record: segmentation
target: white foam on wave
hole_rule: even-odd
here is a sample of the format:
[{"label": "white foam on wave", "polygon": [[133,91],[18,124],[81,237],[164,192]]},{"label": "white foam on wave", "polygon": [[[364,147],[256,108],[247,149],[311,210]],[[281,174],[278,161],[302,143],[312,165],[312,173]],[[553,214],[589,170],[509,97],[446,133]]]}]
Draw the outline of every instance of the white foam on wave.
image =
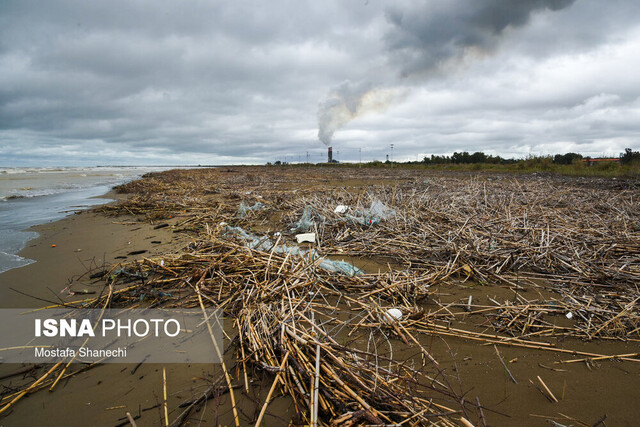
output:
[{"label": "white foam on wave", "polygon": [[140,176],[146,172],[158,168],[146,167],[58,167],[26,168],[0,168],[1,175],[0,182],[0,201],[6,201],[14,199],[30,198],[53,195],[70,191],[78,190],[107,185],[115,186]]},{"label": "white foam on wave", "polygon": [[28,173],[28,171],[27,169],[19,168],[0,168],[0,173],[10,175],[17,174]]},{"label": "white foam on wave", "polygon": [[78,188],[76,187],[66,186],[68,187],[52,188],[37,189],[19,190],[12,190],[7,194],[0,197],[6,201],[16,199],[30,198],[48,196],[57,194],[62,193],[71,189]]},{"label": "white foam on wave", "polygon": [[71,206],[91,206],[105,201],[97,202],[92,197],[106,193],[110,188],[137,178],[148,172],[166,170],[166,167],[132,167],[32,168],[23,167],[19,168],[0,168],[0,272],[30,264],[34,261],[16,255],[33,236],[22,231],[31,226],[63,217]]},{"label": "white foam on wave", "polygon": [[31,264],[35,262],[34,260],[28,259],[15,254],[7,253],[0,250],[0,273],[16,268],[22,267]]}]

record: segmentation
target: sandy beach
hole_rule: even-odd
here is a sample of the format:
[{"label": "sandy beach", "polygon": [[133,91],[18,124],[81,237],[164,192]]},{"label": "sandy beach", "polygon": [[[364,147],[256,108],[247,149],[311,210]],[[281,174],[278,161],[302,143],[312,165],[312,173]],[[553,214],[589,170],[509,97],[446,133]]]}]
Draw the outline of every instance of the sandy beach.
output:
[{"label": "sandy beach", "polygon": [[[445,394],[436,401],[448,408],[460,404],[463,409],[432,415],[444,425],[460,425],[461,416],[476,425],[548,425],[548,419],[567,425],[593,424],[606,417],[606,425],[634,425],[640,410],[636,404],[640,363],[637,331],[627,335],[605,335],[589,340],[580,337],[578,324],[563,312],[545,317],[545,326],[528,326],[526,334],[496,328],[491,322],[514,311],[536,306],[541,313],[564,300],[560,294],[564,272],[527,277],[521,271],[518,284],[508,285],[515,277],[507,267],[502,273],[507,281],[501,282],[468,256],[449,275],[435,275],[441,255],[445,265],[456,257],[440,250],[419,266],[412,257],[409,239],[405,255],[389,246],[339,246],[339,235],[367,235],[398,226],[397,218],[366,226],[350,222],[335,236],[325,230],[322,244],[309,245],[330,259],[345,260],[365,272],[361,278],[318,272],[318,279],[346,285],[339,294],[353,299],[347,308],[327,292],[317,311],[329,306],[357,331],[358,322],[383,338],[377,345],[393,347],[393,352],[380,348],[380,356],[417,366],[425,360],[421,348],[437,361],[436,379],[447,385]],[[298,169],[258,168],[233,168],[195,172],[200,190],[184,191],[191,183],[191,172],[168,173],[126,185],[124,190],[130,192],[99,211],[82,212],[36,228],[41,237],[31,241],[21,254],[37,262],[0,275],[0,301],[4,307],[40,307],[96,297],[105,285],[104,280],[88,278],[97,271],[144,263],[144,259],[164,259],[166,268],[189,270],[188,261],[206,255],[205,245],[222,245],[254,274],[261,274],[257,263],[262,249],[256,247],[251,258],[245,258],[242,240],[224,233],[224,223],[274,238],[280,229],[289,243],[294,238],[290,225],[299,222],[305,204],[331,193],[331,206],[324,206],[329,213],[337,203],[351,205],[359,200],[364,206],[367,195],[407,194],[411,188],[426,192],[430,186],[445,185],[449,188],[488,188],[488,194],[498,194],[503,186],[523,186],[531,190],[554,178],[477,175],[428,175],[423,172],[351,169],[337,174],[329,168]],[[164,425],[159,403],[162,399],[162,366],[150,364],[136,366],[117,364],[92,367],[76,364],[69,371],[78,373],[58,383],[52,392],[43,390],[26,395],[1,417],[4,425],[85,425],[89,418],[94,425],[127,425],[126,411],[137,417],[139,425]],[[229,395],[225,390],[219,365],[167,365],[170,419],[177,421],[185,405],[213,386],[220,387],[219,395],[196,407],[180,423],[234,424]],[[247,356],[243,368],[238,345],[228,342],[225,362],[230,368],[241,425],[254,424],[274,379],[267,356]],[[301,424],[310,412],[295,399],[295,380],[279,391],[268,407],[264,425]],[[366,304],[395,302],[403,310],[415,310],[395,328],[360,316],[361,293],[380,295]],[[590,186],[603,194],[617,194],[620,199],[637,194],[636,183],[587,182],[565,181],[568,190]],[[322,379],[327,396],[320,413],[325,424],[342,417],[353,420],[362,403],[352,397],[345,413],[331,415],[329,392],[337,384]],[[36,367],[28,372],[3,378],[5,397],[43,375],[45,368]],[[416,283],[429,277],[423,296],[405,307],[400,301],[417,293],[417,289],[387,293],[386,287],[407,278]],[[247,278],[230,280],[229,285],[206,295],[223,303]],[[237,322],[244,321],[235,308],[229,310],[224,328],[237,344]],[[390,209],[410,215],[407,203],[384,198]],[[0,377],[26,369],[20,365],[2,365]],[[348,347],[363,350],[362,342],[340,335]],[[626,313],[637,316],[637,309],[623,311],[624,304],[612,322],[605,320],[604,329]],[[627,362],[615,357],[602,360],[584,355],[630,355]],[[259,202],[268,208],[243,213],[239,206],[254,206]],[[356,393],[370,405],[381,405],[362,390]],[[301,277],[296,262],[285,268],[292,277]],[[443,325],[429,334],[421,331],[421,324]],[[523,311],[533,325],[540,315]],[[245,371],[249,377],[250,392],[243,391]],[[518,324],[520,315],[508,318],[509,325]],[[347,358],[349,351],[336,349],[336,355]],[[464,215],[456,231],[472,217]],[[119,305],[131,304],[126,293]],[[284,268],[287,260],[280,255],[278,261]],[[264,295],[260,304],[267,304],[271,297]],[[560,363],[577,358],[583,362]]]},{"label": "sandy beach", "polygon": [[[29,242],[20,255],[26,258],[36,260],[36,263],[12,270],[0,275],[0,304],[4,307],[38,307],[52,303],[71,300],[69,292],[61,292],[73,279],[99,267],[113,264],[123,260],[129,260],[169,251],[179,246],[183,241],[168,228],[154,230],[152,225],[121,218],[115,219],[88,211],[80,211],[59,221],[32,227],[40,236]],[[70,290],[83,291],[95,291],[95,289],[75,289],[71,286]],[[136,255],[127,255],[137,251],[146,251]],[[13,290],[11,288],[32,296],[27,296]]]}]

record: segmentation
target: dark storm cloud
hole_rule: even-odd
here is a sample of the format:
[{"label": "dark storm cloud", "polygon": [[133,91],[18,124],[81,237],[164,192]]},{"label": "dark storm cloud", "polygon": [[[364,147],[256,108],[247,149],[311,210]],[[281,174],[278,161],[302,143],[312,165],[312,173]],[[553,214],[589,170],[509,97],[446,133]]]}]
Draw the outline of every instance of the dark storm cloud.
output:
[{"label": "dark storm cloud", "polygon": [[429,72],[451,60],[458,59],[467,54],[482,54],[493,50],[497,45],[506,31],[520,27],[528,23],[533,13],[545,10],[557,11],[570,6],[576,0],[513,0],[506,2],[502,0],[469,1],[459,0],[451,0],[446,2],[416,3],[409,8],[400,6],[390,7],[387,11],[387,20],[393,27],[387,34],[385,38],[391,54],[391,60],[400,67],[400,71],[403,76],[410,76],[415,73]]},{"label": "dark storm cloud", "polygon": [[[514,0],[507,3],[501,0],[490,0],[471,2],[460,0],[451,0],[446,2],[417,2],[392,6],[386,10],[387,21],[391,24],[384,37],[389,53],[389,66],[393,73],[405,77],[418,77],[419,82],[440,68],[465,57],[484,55],[495,49],[505,31],[523,26],[527,23],[534,12],[542,10],[556,11],[570,6],[575,0]],[[318,107],[318,138],[326,145],[330,145],[335,132],[356,117],[368,111],[366,97],[375,96],[378,87],[396,85],[396,81],[385,81],[379,79],[375,82],[344,82],[333,88]]]}]

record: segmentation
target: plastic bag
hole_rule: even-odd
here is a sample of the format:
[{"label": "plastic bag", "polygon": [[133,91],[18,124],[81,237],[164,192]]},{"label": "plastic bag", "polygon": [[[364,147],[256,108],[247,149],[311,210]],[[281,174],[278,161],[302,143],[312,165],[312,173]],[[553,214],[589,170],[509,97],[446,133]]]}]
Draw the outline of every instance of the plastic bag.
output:
[{"label": "plastic bag", "polygon": [[382,221],[387,220],[396,215],[396,211],[393,209],[388,207],[378,199],[375,199],[371,204],[371,206],[367,209],[361,209],[356,216],[347,214],[345,217],[354,222],[364,225],[371,225],[378,224]]},{"label": "plastic bag", "polygon": [[244,218],[249,211],[254,211],[262,208],[265,205],[261,202],[256,203],[252,206],[248,206],[243,202],[241,202],[241,203],[239,207],[240,218]]},{"label": "plastic bag", "polygon": [[302,232],[306,232],[310,230],[313,225],[312,216],[312,207],[307,205],[304,209],[302,217],[295,223],[291,231]]},{"label": "plastic bag", "polygon": [[332,272],[341,273],[345,274],[350,277],[357,276],[364,274],[364,272],[350,263],[343,261],[337,261],[325,259],[320,262],[319,267],[327,271]]}]

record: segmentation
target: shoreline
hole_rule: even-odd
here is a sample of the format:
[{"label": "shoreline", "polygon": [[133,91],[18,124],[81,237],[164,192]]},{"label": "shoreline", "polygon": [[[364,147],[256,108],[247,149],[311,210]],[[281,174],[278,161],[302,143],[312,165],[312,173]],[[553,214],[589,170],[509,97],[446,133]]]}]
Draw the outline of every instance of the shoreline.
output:
[{"label": "shoreline", "polygon": [[[188,240],[172,231],[170,227],[154,229],[154,225],[139,221],[134,217],[111,217],[92,209],[126,199],[127,195],[117,194],[112,190],[98,198],[116,199],[111,202],[74,213],[58,220],[30,227],[38,236],[28,242],[18,255],[34,259],[33,263],[0,273],[0,308],[36,308],[84,299],[95,295],[84,291],[100,293],[102,287],[98,284],[93,289],[85,285],[72,287],[78,294],[60,293],[77,277],[96,267],[168,253],[182,246]],[[103,364],[81,374],[75,375],[72,381],[63,381],[56,393],[36,393],[24,399],[9,412],[0,416],[0,425],[48,425],[85,426],[90,419],[94,425],[115,425],[125,409],[137,418],[140,410],[156,405],[152,390],[157,390],[162,369],[161,365],[146,363],[138,366],[129,364]],[[193,378],[212,375],[209,365],[195,365],[173,364],[166,367],[172,387],[193,388]],[[32,365],[0,363],[0,377],[24,370]],[[29,376],[20,375],[2,380],[2,384],[16,387],[29,380]],[[85,369],[85,364],[72,364],[69,372],[79,372]],[[174,409],[179,403],[179,397],[171,396],[169,401]],[[141,250],[148,252],[134,255],[126,255]],[[11,287],[30,296],[13,291]]]},{"label": "shoreline", "polygon": [[75,211],[90,208],[95,205],[107,203],[103,198],[113,194],[112,189],[116,186],[139,178],[145,173],[163,170],[155,167],[110,167],[106,168],[89,167],[60,169],[37,168],[6,174],[0,180],[0,272],[26,265],[31,261],[17,255],[34,237],[34,233],[28,231],[31,227],[64,218]]},{"label": "shoreline", "polygon": [[[38,233],[37,237],[28,241],[26,245],[17,255],[35,262],[0,273],[0,308],[36,308],[62,302],[69,302],[75,299],[67,292],[61,293],[74,279],[92,270],[124,260],[131,260],[166,252],[178,246],[179,236],[170,231],[170,227],[154,230],[151,224],[134,221],[134,218],[112,218],[94,211],[95,208],[119,202],[127,197],[112,191],[96,198],[114,199],[104,204],[75,212],[61,219],[33,226],[26,230]],[[135,255],[129,255],[129,252],[146,251]],[[77,293],[85,289],[76,289]],[[9,289],[16,289],[24,294]]]}]

